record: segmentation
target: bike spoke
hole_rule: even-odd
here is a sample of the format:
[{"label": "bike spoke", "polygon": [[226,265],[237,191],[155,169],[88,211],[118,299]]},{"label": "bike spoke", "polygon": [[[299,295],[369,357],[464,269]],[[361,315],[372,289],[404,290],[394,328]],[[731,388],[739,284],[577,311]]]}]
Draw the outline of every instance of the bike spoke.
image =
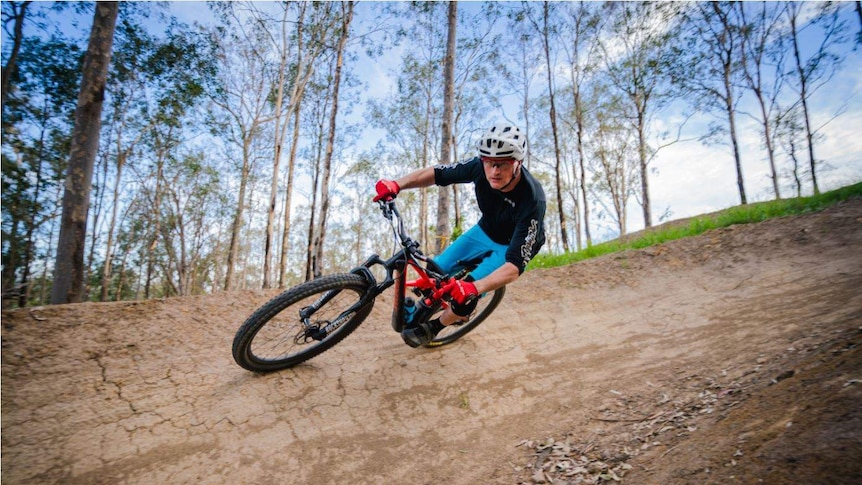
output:
[{"label": "bike spoke", "polygon": [[[285,310],[277,314],[259,331],[251,345],[251,354],[256,358],[264,361],[288,358],[313,346],[318,345],[339,331],[335,330],[323,340],[317,340],[312,337],[314,329],[321,329],[343,316],[344,311],[359,300],[360,294],[356,291],[328,291],[321,294],[315,294],[301,300]],[[302,314],[308,317],[312,332],[302,323]],[[309,313],[307,309],[319,306],[315,311]]]}]

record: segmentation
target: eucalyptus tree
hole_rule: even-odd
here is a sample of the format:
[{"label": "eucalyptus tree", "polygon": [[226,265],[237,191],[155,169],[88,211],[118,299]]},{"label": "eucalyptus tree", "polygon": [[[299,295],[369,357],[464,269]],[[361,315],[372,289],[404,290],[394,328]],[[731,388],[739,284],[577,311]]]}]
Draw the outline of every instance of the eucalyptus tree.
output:
[{"label": "eucalyptus tree", "polygon": [[137,274],[134,267],[135,261],[130,261],[131,252],[126,249],[131,247],[133,242],[122,239],[118,241],[118,246],[122,255],[117,272],[117,276],[112,284],[113,287],[114,301],[131,300],[137,299],[135,283]]},{"label": "eucalyptus tree", "polygon": [[51,298],[51,304],[69,303],[81,301],[84,283],[84,245],[86,234],[87,214],[95,156],[98,148],[104,88],[111,56],[113,37],[119,6],[114,2],[97,2],[88,49],[84,59],[82,82],[77,106],[63,203],[63,207]]},{"label": "eucalyptus tree", "polygon": [[695,3],[685,11],[686,31],[685,44],[681,47],[686,63],[685,68],[675,73],[675,79],[691,99],[696,109],[716,114],[722,121],[713,126],[707,138],[722,133],[728,133],[736,170],[736,180],[741,203],[746,205],[747,199],[744,182],[737,121],[737,106],[744,74],[741,68],[742,40],[739,13],[730,2]]},{"label": "eucalyptus tree", "polygon": [[[303,45],[290,38],[288,28],[291,8],[292,4],[298,7],[296,24],[301,27],[307,3],[281,3],[277,5],[281,10],[277,17],[273,18],[263,15],[254,7],[254,3],[249,4],[256,22],[263,26],[278,59],[278,65],[276,69],[276,80],[274,84],[275,96],[273,109],[274,127],[274,147],[273,152],[274,158],[271,179],[270,199],[267,214],[266,237],[264,251],[263,289],[271,287],[270,274],[270,253],[272,245],[274,227],[276,200],[278,191],[279,169],[282,156],[282,147],[286,132],[287,124],[282,122],[284,111],[284,95],[288,64],[289,51],[290,45],[296,44],[300,49]],[[278,29],[277,33],[270,32],[265,26],[273,23]],[[297,72],[301,77],[307,69],[297,66]],[[294,83],[294,94],[298,93],[298,86]],[[301,57],[301,52],[297,48],[297,56]],[[291,101],[286,111],[289,115]],[[302,34],[301,29],[297,36],[301,38]]]},{"label": "eucalyptus tree", "polygon": [[339,104],[342,81],[342,71],[347,43],[354,11],[355,1],[350,0],[341,3],[340,30],[338,34],[332,78],[332,93],[325,150],[323,162],[323,178],[321,184],[321,203],[319,225],[317,233],[318,241],[316,245],[316,261],[321,269],[323,266],[327,222],[331,203],[330,188],[330,180],[332,171],[334,146],[337,132],[337,118],[339,111]]},{"label": "eucalyptus tree", "polygon": [[[100,300],[107,301],[112,275],[115,233],[118,223],[118,212],[122,204],[121,191],[125,165],[134,161],[136,153],[144,151],[140,145],[153,137],[152,133],[160,131],[160,124],[177,127],[186,121],[187,113],[210,88],[209,84],[214,75],[214,46],[206,36],[173,19],[169,21],[164,39],[147,33],[138,18],[127,18],[119,25],[113,66],[109,79],[110,98],[108,124],[111,129],[108,135],[112,148],[110,153],[115,162],[112,208],[106,237],[105,262],[102,266],[101,291]],[[138,153],[136,157],[144,159],[138,163],[147,163],[146,155]],[[159,223],[159,217],[152,217],[153,222]]]},{"label": "eucalyptus tree", "polygon": [[372,187],[377,177],[378,167],[374,164],[375,152],[360,155],[359,159],[349,166],[344,177],[344,187],[346,191],[346,197],[349,201],[347,205],[350,217],[349,222],[350,258],[354,264],[361,261],[367,256],[365,249],[368,240],[372,239],[368,234],[373,232],[374,227],[380,225],[368,214],[374,209],[367,195],[368,187]]},{"label": "eucalyptus tree", "polygon": [[217,77],[218,88],[210,95],[213,107],[210,117],[210,123],[212,134],[224,141],[227,158],[235,163],[239,173],[239,186],[234,190],[237,194],[227,255],[224,283],[224,290],[232,290],[236,267],[240,259],[240,239],[244,224],[247,202],[250,198],[250,177],[260,161],[269,155],[264,140],[265,126],[271,119],[268,97],[270,93],[270,85],[266,70],[267,65],[263,58],[255,53],[258,44],[266,44],[265,34],[260,29],[252,29],[246,38],[239,35],[236,23],[229,10],[216,9],[221,24],[211,35],[217,44],[220,67]]},{"label": "eucalyptus tree", "polygon": [[787,109],[778,112],[775,122],[775,135],[777,148],[781,149],[790,160],[791,164],[790,175],[793,181],[793,186],[796,197],[802,197],[803,193],[803,182],[801,176],[801,171],[803,164],[800,159],[799,150],[800,152],[799,141],[803,136],[804,127],[801,124],[800,105],[794,105]]},{"label": "eucalyptus tree", "polygon": [[2,228],[3,298],[6,305],[14,295],[19,306],[27,306],[33,289],[35,268],[41,261],[43,277],[38,291],[44,291],[50,259],[52,260],[54,232],[69,152],[70,135],[74,122],[75,105],[79,87],[82,50],[78,45],[86,40],[75,38],[75,32],[63,33],[46,21],[50,13],[63,9],[66,5],[32,4],[28,2],[3,2],[3,49],[2,180],[3,218]]},{"label": "eucalyptus tree", "polygon": [[[290,105],[294,117],[292,139],[288,162],[283,214],[282,241],[279,263],[279,287],[284,287],[287,271],[288,253],[291,225],[291,210],[294,185],[296,158],[301,132],[301,110],[306,87],[320,57],[325,51],[328,35],[334,24],[333,4],[326,3],[313,3],[310,20],[305,21],[305,7],[300,11],[296,31],[296,59],[293,69],[296,73],[291,92]],[[285,131],[288,123],[285,119],[284,127]],[[284,137],[278,139],[283,142]],[[291,109],[286,113],[291,114]]]},{"label": "eucalyptus tree", "polygon": [[[668,65],[674,61],[665,57],[674,50],[668,48],[675,39],[675,25],[678,6],[672,3],[650,2],[621,2],[606,4],[607,14],[611,17],[608,36],[603,45],[604,58],[606,62],[606,72],[616,88],[625,94],[623,100],[627,106],[625,117],[635,130],[637,142],[637,157],[639,165],[640,201],[643,211],[644,225],[648,228],[652,226],[651,199],[649,185],[649,163],[653,158],[654,150],[648,140],[651,123],[657,113],[670,99],[669,85],[666,81]],[[708,4],[696,4],[701,8]]]},{"label": "eucalyptus tree", "polygon": [[[445,165],[450,163],[452,154],[452,148],[454,144],[453,135],[453,126],[455,87],[455,63],[457,40],[457,18],[458,14],[457,1],[452,0],[448,3],[447,16],[447,37],[446,52],[444,60],[444,98],[441,128],[441,146],[439,163]],[[450,235],[449,212],[449,189],[441,188],[438,192],[435,253],[440,255],[446,246]]]},{"label": "eucalyptus tree", "polygon": [[[563,14],[569,28],[563,30],[561,37],[561,46],[567,57],[571,95],[571,115],[562,118],[574,133],[577,157],[576,164],[573,164],[573,178],[579,182],[579,190],[575,194],[575,206],[578,207],[579,196],[583,206],[583,217],[582,226],[588,248],[592,245],[592,237],[590,229],[590,202],[588,197],[586,168],[588,164],[585,148],[587,133],[586,121],[589,107],[585,101],[585,94],[591,77],[597,74],[599,67],[599,55],[601,51],[600,39],[605,25],[601,7],[594,3],[580,1],[565,4]],[[577,248],[581,248],[580,227],[576,227]],[[576,218],[576,223],[580,222],[581,218]]]},{"label": "eucalyptus tree", "polygon": [[539,34],[544,57],[548,91],[549,112],[548,112],[553,143],[555,183],[555,189],[560,227],[562,247],[564,252],[569,252],[568,233],[563,195],[562,156],[560,145],[560,135],[557,124],[556,98],[556,89],[554,80],[556,60],[552,58],[551,45],[556,42],[556,38],[559,34],[559,29],[556,25],[552,25],[552,18],[557,19],[557,4],[552,5],[548,0],[542,3],[541,14],[535,11],[532,3],[524,2],[523,17],[527,19],[533,27],[536,33]]},{"label": "eucalyptus tree", "polygon": [[593,102],[597,108],[591,112],[593,130],[593,134],[588,143],[588,151],[593,167],[593,186],[595,190],[595,200],[616,223],[619,236],[626,235],[627,219],[627,208],[630,197],[635,193],[639,170],[636,153],[638,149],[637,130],[632,124],[626,121],[629,108],[624,94],[602,82],[595,90]]},{"label": "eucalyptus tree", "polygon": [[310,280],[320,273],[317,257],[318,252],[316,246],[321,240],[318,234],[320,226],[318,219],[318,196],[322,192],[321,183],[323,168],[323,153],[326,137],[326,121],[330,103],[332,99],[330,78],[334,64],[331,51],[327,56],[329,71],[325,72],[318,71],[308,86],[308,97],[306,105],[305,124],[310,125],[311,129],[307,138],[309,142],[305,150],[310,172],[311,184],[309,197],[308,222],[305,257],[305,281]]},{"label": "eucalyptus tree", "polygon": [[[298,110],[307,83],[315,68],[315,64],[326,47],[327,37],[333,22],[333,6],[329,4],[312,4],[305,2],[286,2],[272,5],[275,13],[271,13],[254,2],[230,4],[229,9],[241,11],[248,15],[250,24],[247,29],[259,32],[247,40],[255,47],[252,52],[262,58],[261,62],[271,70],[271,116],[273,123],[273,158],[264,252],[263,287],[270,288],[273,282],[271,265],[275,226],[275,219],[281,160],[291,113]],[[293,161],[291,157],[288,168],[288,187],[287,198],[291,197]],[[290,225],[289,201],[286,205],[288,211],[284,218],[286,235]],[[284,275],[284,258],[282,257],[279,274]],[[295,124],[294,131],[298,135],[299,126]],[[234,12],[234,18],[239,21],[238,15]],[[266,41],[262,44],[258,43],[261,39]]]},{"label": "eucalyptus tree", "polygon": [[534,158],[533,141],[533,135],[535,131],[531,126],[532,115],[531,104],[532,86],[541,70],[542,58],[539,52],[541,48],[540,43],[533,34],[533,26],[524,20],[523,7],[512,8],[508,12],[507,35],[508,41],[503,44],[506,48],[505,55],[496,60],[499,65],[499,72],[507,82],[507,88],[515,91],[520,100],[520,114],[523,119],[525,133],[527,134],[527,154],[525,160],[526,167],[530,169]]},{"label": "eucalyptus tree", "polygon": [[[356,102],[353,91],[356,79],[349,75],[352,66],[343,67],[339,84],[337,113],[333,115],[333,104],[335,99],[335,75],[339,57],[337,50],[328,50],[308,87],[304,101],[302,123],[304,127],[305,141],[298,154],[303,162],[300,167],[310,179],[308,199],[307,219],[303,258],[305,262],[305,278],[310,279],[319,276],[330,264],[323,259],[339,248],[328,248],[326,241],[328,215],[332,210],[331,205],[340,185],[344,184],[343,177],[339,176],[340,169],[346,171],[353,158],[354,149],[350,150],[351,155],[345,156],[345,147],[353,147],[357,140],[365,131],[361,122],[359,126],[348,124],[342,119],[337,120],[337,128],[333,137],[332,125],[340,112],[349,117],[352,105]],[[342,61],[354,59],[347,50]]]},{"label": "eucalyptus tree", "polygon": [[[817,159],[815,158],[814,147],[819,127],[814,126],[813,114],[809,105],[810,99],[818,90],[829,82],[843,60],[836,48],[847,41],[847,26],[840,16],[841,4],[832,2],[809,3],[785,2],[785,14],[788,24],[788,29],[785,34],[792,50],[793,65],[791,83],[797,92],[802,116],[808,155],[808,163],[814,194],[820,194],[817,178]],[[808,57],[803,53],[801,36],[807,30],[815,30],[814,37],[818,41],[813,44],[813,49],[805,49],[812,54]],[[804,17],[809,8],[813,9],[812,17],[805,22]]]},{"label": "eucalyptus tree", "polygon": [[164,221],[160,225],[160,234],[166,260],[158,262],[164,283],[169,289],[169,294],[180,295],[199,294],[211,289],[211,272],[215,261],[207,256],[215,246],[214,235],[209,230],[215,226],[222,215],[226,200],[225,192],[216,168],[208,163],[201,152],[178,153],[169,159],[162,170],[163,188],[162,204],[158,209]]},{"label": "eucalyptus tree", "polygon": [[[108,74],[107,88],[112,94],[107,102],[105,121],[109,150],[115,163],[112,205],[112,211],[106,235],[105,258],[101,273],[101,301],[107,300],[112,272],[113,246],[119,211],[121,205],[120,194],[124,169],[145,133],[146,124],[153,121],[152,117],[147,117],[145,105],[147,97],[144,68],[146,56],[152,55],[153,40],[137,23],[121,22],[115,34],[114,61]],[[104,165],[104,174],[106,179],[109,165],[106,161]],[[95,251],[91,247],[91,259]],[[94,232],[93,243],[97,239]]]},{"label": "eucalyptus tree", "polygon": [[758,115],[751,115],[761,127],[763,139],[770,168],[770,175],[776,200],[781,198],[776,156],[774,127],[780,107],[778,102],[782,86],[787,80],[784,64],[784,56],[780,46],[779,37],[780,19],[783,9],[779,4],[768,2],[734,4],[732,8],[738,9],[740,18],[741,37],[741,63],[746,86],[754,94],[759,110]]}]

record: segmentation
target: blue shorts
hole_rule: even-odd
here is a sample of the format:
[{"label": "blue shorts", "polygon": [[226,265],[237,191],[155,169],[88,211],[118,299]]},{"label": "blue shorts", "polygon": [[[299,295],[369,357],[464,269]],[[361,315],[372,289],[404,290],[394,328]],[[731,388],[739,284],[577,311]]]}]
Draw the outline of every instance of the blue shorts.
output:
[{"label": "blue shorts", "polygon": [[484,259],[471,273],[473,280],[478,280],[487,276],[506,263],[506,254],[508,246],[497,243],[490,239],[479,226],[475,225],[459,237],[439,255],[433,258],[434,262],[441,268],[444,273],[451,273],[459,268],[460,262],[465,261],[488,254]]}]

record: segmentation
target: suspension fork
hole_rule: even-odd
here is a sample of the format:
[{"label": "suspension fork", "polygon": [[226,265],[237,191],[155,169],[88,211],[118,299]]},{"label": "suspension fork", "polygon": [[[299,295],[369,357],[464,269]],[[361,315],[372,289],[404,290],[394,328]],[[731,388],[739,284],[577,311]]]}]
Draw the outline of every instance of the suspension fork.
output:
[{"label": "suspension fork", "polygon": [[[343,290],[339,289],[331,290],[325,293],[312,304],[300,310],[299,315],[302,323],[305,328],[303,332],[305,336],[318,340],[322,340],[345,322],[357,311],[366,305],[389,287],[396,283],[392,272],[399,266],[403,267],[406,257],[402,252],[385,261],[375,254],[371,256],[360,266],[353,269],[351,273],[360,275],[370,284],[359,300],[343,311],[334,319],[321,329],[311,322],[311,317],[314,313],[339,294]],[[376,265],[382,265],[386,270],[386,277],[382,282],[378,283],[370,268]]]}]

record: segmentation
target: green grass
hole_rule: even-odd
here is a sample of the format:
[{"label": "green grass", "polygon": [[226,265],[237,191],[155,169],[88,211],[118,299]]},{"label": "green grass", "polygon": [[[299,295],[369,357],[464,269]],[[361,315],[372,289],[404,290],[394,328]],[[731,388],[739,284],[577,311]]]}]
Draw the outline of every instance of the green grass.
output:
[{"label": "green grass", "polygon": [[821,210],[848,199],[862,196],[862,183],[853,185],[814,196],[755,203],[733,207],[717,213],[693,218],[682,224],[672,222],[631,236],[594,245],[579,251],[560,254],[540,254],[531,261],[527,269],[546,268],[561,266],[604,255],[632,249],[641,249],[674,240],[698,235],[710,230],[738,224],[757,223],[771,218],[808,213]]}]

